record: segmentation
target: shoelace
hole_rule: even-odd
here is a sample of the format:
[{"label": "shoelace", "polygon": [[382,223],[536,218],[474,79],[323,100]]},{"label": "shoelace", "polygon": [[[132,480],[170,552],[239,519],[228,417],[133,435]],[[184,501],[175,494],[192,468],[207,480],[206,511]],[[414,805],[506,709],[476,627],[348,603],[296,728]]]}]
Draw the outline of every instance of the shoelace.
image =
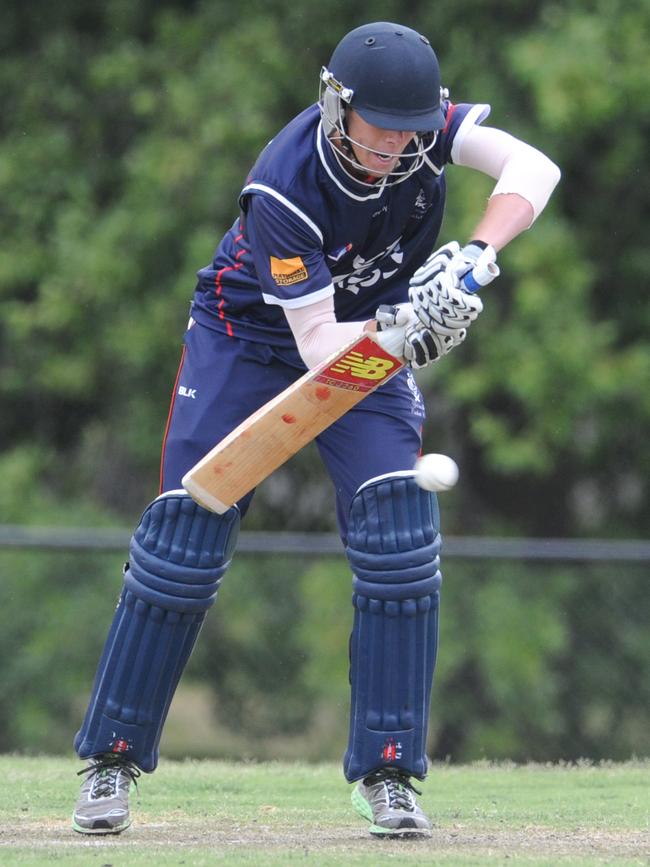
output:
[{"label": "shoelace", "polygon": [[77,775],[87,774],[89,779],[94,777],[91,796],[94,799],[114,796],[117,791],[117,782],[119,773],[123,772],[128,775],[137,788],[137,779],[141,774],[140,770],[134,765],[123,758],[108,755],[104,757],[98,757],[94,763],[79,771]]},{"label": "shoelace", "polygon": [[411,793],[412,792],[420,796],[421,792],[412,785],[408,776],[396,772],[389,773],[381,771],[365,779],[371,783],[383,782],[386,787],[388,798],[389,806],[394,809],[406,809],[410,811],[414,810],[414,802]]}]

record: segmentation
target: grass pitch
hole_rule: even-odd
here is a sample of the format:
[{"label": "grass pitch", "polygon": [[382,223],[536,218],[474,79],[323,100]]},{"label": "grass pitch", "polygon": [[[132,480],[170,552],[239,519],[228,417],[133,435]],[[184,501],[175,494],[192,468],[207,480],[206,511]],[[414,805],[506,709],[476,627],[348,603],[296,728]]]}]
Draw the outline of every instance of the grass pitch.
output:
[{"label": "grass pitch", "polygon": [[436,824],[431,840],[376,840],[367,833],[367,825],[351,810],[349,791],[338,766],[270,763],[164,762],[155,774],[141,778],[138,792],[132,795],[133,826],[118,837],[83,837],[70,830],[70,815],[80,783],[74,772],[81,766],[72,759],[0,757],[0,864],[5,865],[40,865],[52,863],[83,867],[129,867],[133,865],[283,865],[297,862],[318,865],[383,865],[388,863],[427,865],[650,865],[650,762],[574,766],[516,765],[482,763],[466,766],[435,765],[423,787],[421,803]]}]

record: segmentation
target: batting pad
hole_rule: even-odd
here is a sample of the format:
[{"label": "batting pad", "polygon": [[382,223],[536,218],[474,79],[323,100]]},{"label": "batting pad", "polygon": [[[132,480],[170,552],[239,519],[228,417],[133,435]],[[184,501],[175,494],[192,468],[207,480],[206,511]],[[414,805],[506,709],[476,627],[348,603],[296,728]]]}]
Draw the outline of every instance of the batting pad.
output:
[{"label": "batting pad", "polygon": [[198,506],[184,491],[172,491],[156,499],[145,511],[131,541],[129,562],[125,571],[124,585],[97,671],[86,716],[74,743],[78,756],[85,758],[108,752],[122,753],[144,771],[154,771],[158,761],[158,748],[163,725],[178,682],[191,653],[206,613],[215,600],[221,579],[230,562],[238,534],[240,516],[236,506],[220,516]]},{"label": "batting pad", "polygon": [[439,569],[440,534],[438,505],[435,495],[418,487],[411,473],[394,473],[371,480],[359,489],[352,500],[347,555],[354,573],[353,586],[354,620],[350,644],[351,709],[349,743],[344,762],[345,777],[350,781],[357,780],[382,767],[396,767],[422,780],[427,770],[426,743],[430,697],[437,647],[439,591],[442,579]]}]

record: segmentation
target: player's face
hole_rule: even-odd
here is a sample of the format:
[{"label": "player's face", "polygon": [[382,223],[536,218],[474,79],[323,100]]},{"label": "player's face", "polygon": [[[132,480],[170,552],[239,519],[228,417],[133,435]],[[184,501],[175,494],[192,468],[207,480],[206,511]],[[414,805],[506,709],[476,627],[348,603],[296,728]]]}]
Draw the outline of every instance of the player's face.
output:
[{"label": "player's face", "polygon": [[383,176],[394,171],[399,160],[399,156],[416,135],[414,131],[399,131],[383,129],[369,124],[355,110],[349,110],[347,117],[347,134],[353,141],[352,146],[356,159],[371,174],[378,176]]}]

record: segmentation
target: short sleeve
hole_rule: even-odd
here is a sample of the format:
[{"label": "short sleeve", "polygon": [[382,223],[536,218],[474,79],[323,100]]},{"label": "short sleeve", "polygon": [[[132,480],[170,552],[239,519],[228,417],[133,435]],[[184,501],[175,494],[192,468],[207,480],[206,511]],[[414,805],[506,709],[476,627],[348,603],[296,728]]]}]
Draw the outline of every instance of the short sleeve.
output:
[{"label": "short sleeve", "polygon": [[465,135],[474,125],[479,124],[488,117],[491,107],[487,104],[468,104],[462,103],[456,104],[446,101],[443,107],[446,119],[446,123],[438,138],[434,152],[434,159],[440,170],[446,164],[455,162],[455,156]]},{"label": "short sleeve", "polygon": [[268,304],[274,304],[291,309],[314,303],[334,293],[331,274],[326,264],[322,242],[318,228],[310,219],[283,197],[269,189],[269,192],[256,192],[248,197],[246,203],[246,227],[257,276],[260,284],[264,301]]}]

